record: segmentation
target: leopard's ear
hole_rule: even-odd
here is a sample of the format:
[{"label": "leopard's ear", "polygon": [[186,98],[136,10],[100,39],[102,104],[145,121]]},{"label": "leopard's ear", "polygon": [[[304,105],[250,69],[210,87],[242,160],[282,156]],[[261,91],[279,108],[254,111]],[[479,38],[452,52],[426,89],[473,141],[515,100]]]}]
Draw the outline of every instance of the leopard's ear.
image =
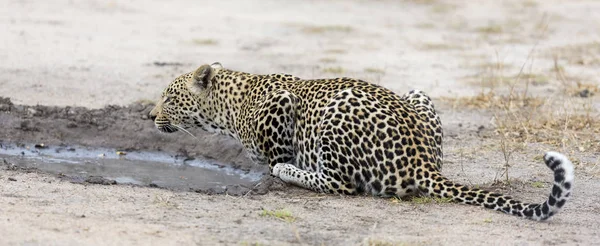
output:
[{"label": "leopard's ear", "polygon": [[222,69],[223,67],[223,65],[219,62],[215,62],[211,64],[211,67],[214,69]]},{"label": "leopard's ear", "polygon": [[209,89],[211,81],[214,77],[215,75],[215,71],[212,66],[208,65],[203,65],[196,69],[193,73],[192,77],[188,82],[188,89],[194,93],[197,94],[203,90]]}]

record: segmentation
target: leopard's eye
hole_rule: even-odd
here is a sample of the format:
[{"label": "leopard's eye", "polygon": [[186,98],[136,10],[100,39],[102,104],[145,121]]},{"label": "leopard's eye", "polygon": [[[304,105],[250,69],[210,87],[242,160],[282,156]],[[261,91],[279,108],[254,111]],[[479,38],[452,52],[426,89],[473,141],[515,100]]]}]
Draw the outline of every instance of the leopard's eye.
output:
[{"label": "leopard's eye", "polygon": [[168,96],[166,96],[163,101],[164,104],[166,104],[170,102],[171,102],[171,100],[172,98]]}]

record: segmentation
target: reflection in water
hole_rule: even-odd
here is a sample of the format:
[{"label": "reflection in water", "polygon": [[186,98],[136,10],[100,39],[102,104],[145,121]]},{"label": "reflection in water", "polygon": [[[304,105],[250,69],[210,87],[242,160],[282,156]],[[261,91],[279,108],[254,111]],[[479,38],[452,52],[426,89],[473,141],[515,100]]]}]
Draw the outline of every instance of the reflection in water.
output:
[{"label": "reflection in water", "polygon": [[239,185],[248,186],[261,178],[262,172],[252,171],[248,172],[221,165],[217,165],[215,161],[200,159],[186,160],[158,152],[130,152],[124,155],[119,155],[116,150],[108,149],[90,149],[83,147],[60,147],[44,146],[38,149],[32,145],[27,147],[18,147],[14,145],[1,145],[0,150],[0,157],[19,166],[33,167],[46,172],[57,174],[62,174],[73,177],[101,176],[105,178],[114,180],[118,183],[144,185],[154,184],[162,187],[182,190],[220,188],[226,185]]}]

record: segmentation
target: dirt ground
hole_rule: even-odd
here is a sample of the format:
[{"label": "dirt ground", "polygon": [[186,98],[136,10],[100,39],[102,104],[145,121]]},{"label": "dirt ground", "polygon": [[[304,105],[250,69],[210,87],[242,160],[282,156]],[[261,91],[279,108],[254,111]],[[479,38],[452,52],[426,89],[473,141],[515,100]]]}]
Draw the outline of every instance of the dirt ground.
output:
[{"label": "dirt ground", "polygon": [[[129,151],[146,150],[212,158],[244,170],[261,169],[247,160],[240,145],[229,139],[193,130],[200,141],[180,133],[168,135],[157,132],[145,114],[169,80],[204,63],[219,61],[226,67],[254,73],[286,72],[305,78],[349,76],[370,80],[402,93],[415,88],[431,94],[444,124],[444,174],[456,181],[499,191],[528,202],[544,201],[550,191],[552,175],[540,160],[545,150],[564,152],[576,165],[576,181],[572,198],[563,211],[547,222],[533,222],[477,207],[424,199],[404,201],[363,196],[352,197],[316,194],[267,178],[252,189],[223,194],[178,191],[144,186],[79,183],[34,169],[17,167],[8,161],[0,161],[0,245],[283,245],[294,244],[317,245],[534,245],[551,244],[590,245],[600,243],[600,184],[598,123],[600,72],[600,2],[592,1],[420,1],[217,1],[203,2],[178,0],[167,3],[155,1],[7,1],[0,2],[0,28],[6,31],[0,40],[0,144],[45,144],[116,148]],[[572,108],[583,109],[586,118],[575,118],[563,128],[549,120],[540,125],[518,121],[517,131],[509,127],[514,112],[571,116],[580,114]],[[494,96],[514,93],[525,96],[516,100],[525,112],[487,104],[512,98]],[[537,101],[559,103],[560,108],[530,106]],[[502,176],[508,152],[509,182]],[[565,135],[557,143],[547,132]]]}]

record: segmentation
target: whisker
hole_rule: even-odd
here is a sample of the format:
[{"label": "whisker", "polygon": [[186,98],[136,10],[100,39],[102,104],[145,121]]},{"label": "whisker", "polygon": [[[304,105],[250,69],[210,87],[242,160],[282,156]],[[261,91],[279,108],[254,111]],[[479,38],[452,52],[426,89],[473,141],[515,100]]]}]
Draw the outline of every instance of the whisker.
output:
[{"label": "whisker", "polygon": [[186,133],[193,137],[194,138],[198,141],[200,142],[200,140],[194,135],[182,127],[174,124],[170,124],[169,126],[171,126],[175,127],[180,130],[181,130]]}]

